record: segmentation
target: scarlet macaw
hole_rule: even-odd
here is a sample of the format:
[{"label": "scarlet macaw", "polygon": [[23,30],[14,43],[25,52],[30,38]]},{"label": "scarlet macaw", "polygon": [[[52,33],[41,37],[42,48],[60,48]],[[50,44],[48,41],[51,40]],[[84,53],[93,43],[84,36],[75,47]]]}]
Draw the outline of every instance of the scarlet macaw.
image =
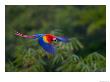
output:
[{"label": "scarlet macaw", "polygon": [[51,43],[54,41],[61,41],[66,43],[67,41],[68,43],[68,39],[67,38],[54,36],[53,34],[36,34],[31,36],[22,34],[17,32],[15,35],[20,36],[24,38],[38,39],[38,43],[42,46],[44,50],[51,54],[55,54],[55,48],[53,44]]}]

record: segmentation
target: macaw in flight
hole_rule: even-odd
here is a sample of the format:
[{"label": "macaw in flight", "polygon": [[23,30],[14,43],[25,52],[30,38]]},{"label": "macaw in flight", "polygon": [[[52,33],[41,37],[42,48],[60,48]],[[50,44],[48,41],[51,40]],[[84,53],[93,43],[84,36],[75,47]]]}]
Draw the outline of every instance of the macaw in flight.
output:
[{"label": "macaw in flight", "polygon": [[25,38],[36,39],[38,39],[38,43],[39,43],[42,48],[43,46],[43,49],[47,52],[51,54],[55,54],[55,46],[51,43],[54,41],[61,41],[65,43],[68,42],[68,39],[63,37],[59,37],[52,34],[35,34],[31,36],[29,35],[25,35],[21,33],[17,32],[16,33],[15,35],[18,36]]}]

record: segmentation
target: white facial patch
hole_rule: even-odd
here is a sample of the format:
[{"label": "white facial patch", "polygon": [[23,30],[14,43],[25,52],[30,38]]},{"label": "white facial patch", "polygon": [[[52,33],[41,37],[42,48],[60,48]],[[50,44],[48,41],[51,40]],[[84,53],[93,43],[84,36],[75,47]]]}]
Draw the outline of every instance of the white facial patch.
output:
[{"label": "white facial patch", "polygon": [[53,38],[53,40],[56,40],[56,38]]}]

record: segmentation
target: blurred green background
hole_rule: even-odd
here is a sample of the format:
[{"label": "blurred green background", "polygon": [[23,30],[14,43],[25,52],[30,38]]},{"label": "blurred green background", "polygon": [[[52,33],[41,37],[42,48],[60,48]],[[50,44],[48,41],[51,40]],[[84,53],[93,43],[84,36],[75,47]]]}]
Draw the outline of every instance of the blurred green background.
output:
[{"label": "blurred green background", "polygon": [[[58,5],[56,6],[39,6],[35,6],[27,5],[29,6],[20,5],[16,5],[10,6],[12,5],[6,5],[5,8],[5,27],[6,25],[5,32],[5,52],[5,71],[8,72],[98,72],[105,72],[106,70],[106,6],[104,5],[79,5],[73,6],[69,5],[63,6]],[[16,31],[26,34],[31,35],[39,33],[50,33],[59,36],[63,36],[61,35],[68,37],[70,41],[69,42],[65,44],[61,42],[56,42],[54,43],[59,45],[60,46],[56,46],[57,50],[56,54],[54,55],[47,54],[38,43],[37,40],[27,39],[15,36],[15,32],[18,32]]]}]

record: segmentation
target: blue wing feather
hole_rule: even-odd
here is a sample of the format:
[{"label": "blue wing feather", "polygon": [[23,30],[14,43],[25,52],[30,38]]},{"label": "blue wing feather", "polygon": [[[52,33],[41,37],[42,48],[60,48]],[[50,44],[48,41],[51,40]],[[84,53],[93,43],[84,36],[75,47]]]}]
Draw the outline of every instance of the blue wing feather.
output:
[{"label": "blue wing feather", "polygon": [[38,40],[39,44],[43,47],[44,50],[51,54],[55,54],[55,48],[52,44],[46,43],[44,41],[42,37],[41,36]]},{"label": "blue wing feather", "polygon": [[33,34],[35,35],[32,35],[36,37],[33,39],[39,38],[45,35],[46,34]]},{"label": "blue wing feather", "polygon": [[68,38],[64,37],[57,37],[57,40],[60,41],[65,42],[65,43],[69,41]]}]

